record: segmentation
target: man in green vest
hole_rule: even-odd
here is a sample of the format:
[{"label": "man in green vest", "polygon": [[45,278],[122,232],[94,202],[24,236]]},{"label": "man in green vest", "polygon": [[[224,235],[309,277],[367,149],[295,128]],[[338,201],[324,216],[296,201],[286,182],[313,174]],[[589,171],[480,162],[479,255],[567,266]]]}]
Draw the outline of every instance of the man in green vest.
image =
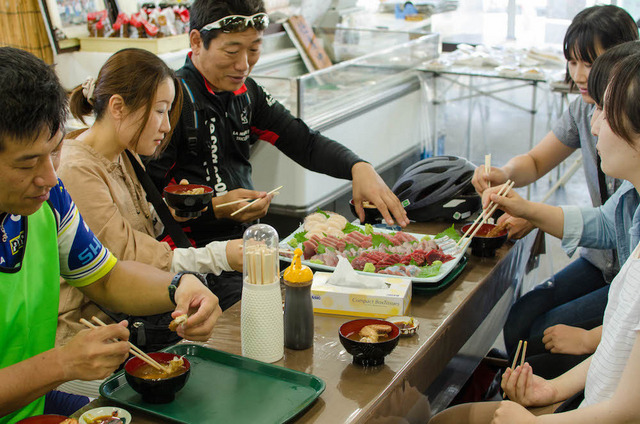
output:
[{"label": "man in green vest", "polygon": [[66,118],[67,97],[52,68],[30,54],[13,48],[2,47],[0,53],[0,423],[12,423],[44,412],[44,395],[64,382],[76,379],[89,380],[106,378],[127,358],[129,349],[126,322],[80,332],[64,346],[54,348],[59,298],[59,277],[63,278],[93,300],[109,309],[132,315],[150,315],[173,310],[173,317],[188,313],[189,319],[178,331],[179,336],[193,340],[207,340],[221,312],[217,300],[196,275],[172,275],[143,264],[117,260],[98,240],[88,228],[56,174]]}]

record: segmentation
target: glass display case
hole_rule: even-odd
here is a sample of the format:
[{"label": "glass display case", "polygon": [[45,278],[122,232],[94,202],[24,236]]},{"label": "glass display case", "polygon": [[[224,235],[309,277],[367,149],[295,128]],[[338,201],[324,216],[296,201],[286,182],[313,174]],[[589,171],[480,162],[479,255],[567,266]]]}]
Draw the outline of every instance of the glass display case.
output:
[{"label": "glass display case", "polygon": [[[440,54],[439,35],[335,28],[330,30],[314,29],[323,40],[325,49],[337,63],[326,69],[309,72],[297,50],[287,45],[286,39],[265,40],[265,52],[251,75],[296,116],[302,119],[312,128],[345,145],[369,162],[380,172],[400,162],[409,155],[421,151],[429,135],[425,133],[423,121],[426,117],[424,96],[417,70]],[[258,143],[251,159],[256,189],[267,191],[284,183],[285,187],[273,201],[270,212],[302,216],[346,193],[351,187],[351,181],[341,180],[307,171],[265,143]]]}]

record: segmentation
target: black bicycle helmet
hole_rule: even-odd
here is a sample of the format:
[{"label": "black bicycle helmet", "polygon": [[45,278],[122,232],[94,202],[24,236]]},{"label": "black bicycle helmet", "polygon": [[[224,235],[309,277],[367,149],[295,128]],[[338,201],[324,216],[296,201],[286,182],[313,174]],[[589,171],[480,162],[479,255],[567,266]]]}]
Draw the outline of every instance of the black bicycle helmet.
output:
[{"label": "black bicycle helmet", "polygon": [[408,167],[400,177],[393,187],[393,191],[404,205],[409,218],[416,221],[445,220],[452,220],[457,221],[466,219],[481,208],[481,199],[474,190],[471,180],[474,173],[475,166],[465,158],[453,156],[438,156],[422,160]]}]

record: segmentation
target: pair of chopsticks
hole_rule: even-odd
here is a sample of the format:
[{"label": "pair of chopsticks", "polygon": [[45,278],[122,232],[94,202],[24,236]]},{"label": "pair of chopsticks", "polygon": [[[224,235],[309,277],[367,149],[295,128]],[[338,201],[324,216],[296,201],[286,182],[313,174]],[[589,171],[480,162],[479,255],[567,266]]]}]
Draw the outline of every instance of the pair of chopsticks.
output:
[{"label": "pair of chopsticks", "polygon": [[[511,366],[511,370],[513,371],[516,367],[520,353],[520,352],[522,348],[522,353],[520,362],[520,366],[523,366],[525,362],[526,353],[527,345],[527,341],[520,340]],[[506,392],[503,396],[503,399],[507,398],[506,397]]]},{"label": "pair of chopsticks", "polygon": [[[492,201],[489,204],[476,219],[468,229],[460,240],[456,243],[456,247],[460,247],[460,251],[464,251],[473,238],[482,226],[493,214],[497,208],[498,205]],[[497,194],[499,196],[506,196],[509,192],[515,183],[514,181],[508,180],[502,187]]]},{"label": "pair of chopsticks", "polygon": [[[168,373],[168,369],[156,361],[136,346],[129,342],[130,348],[130,353],[139,358],[153,367],[163,372]],[[89,328],[97,328],[94,324],[90,322],[83,318],[81,318],[79,322]],[[101,326],[108,326],[96,316],[92,316],[92,320],[97,323]],[[112,339],[112,341],[117,342],[117,339]]]},{"label": "pair of chopsticks", "polygon": [[[233,216],[237,214],[247,208],[251,206],[254,200],[258,200],[260,199],[256,199],[244,198],[245,199],[240,199],[238,200],[225,203],[216,205],[215,208],[224,207],[224,206],[228,206],[252,200],[251,202],[230,214],[230,216]],[[277,195],[279,189],[283,188],[283,184],[267,193],[267,196],[272,194]]]},{"label": "pair of chopsticks", "polygon": [[[489,178],[491,167],[491,154],[487,154],[486,156],[485,154],[485,175],[487,179]],[[489,180],[488,182],[488,186],[490,189],[491,185],[491,183]]]}]

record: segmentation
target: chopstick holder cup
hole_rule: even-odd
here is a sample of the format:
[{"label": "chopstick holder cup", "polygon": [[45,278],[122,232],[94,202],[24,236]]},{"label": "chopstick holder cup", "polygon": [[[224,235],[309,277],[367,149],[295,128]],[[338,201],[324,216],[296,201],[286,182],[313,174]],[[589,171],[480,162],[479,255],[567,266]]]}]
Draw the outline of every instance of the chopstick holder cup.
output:
[{"label": "chopstick holder cup", "polygon": [[243,288],[241,308],[241,330],[242,352],[243,356],[270,363],[280,360],[284,354],[284,327],[282,295],[280,286],[278,248],[279,239],[276,230],[271,226],[264,224],[256,224],[246,230],[243,237]]}]

